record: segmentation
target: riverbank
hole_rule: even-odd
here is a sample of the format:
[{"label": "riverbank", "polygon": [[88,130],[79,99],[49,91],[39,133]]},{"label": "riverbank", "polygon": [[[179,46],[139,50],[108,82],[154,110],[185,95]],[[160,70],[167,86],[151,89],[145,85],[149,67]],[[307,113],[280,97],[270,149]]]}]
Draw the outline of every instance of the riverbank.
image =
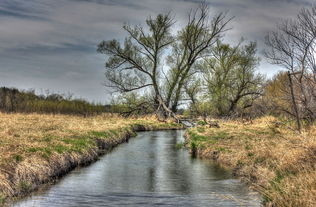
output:
[{"label": "riverbank", "polygon": [[266,117],[245,123],[235,121],[219,121],[220,128],[210,128],[207,126],[200,126],[187,130],[186,145],[190,150],[198,156],[212,159],[223,165],[233,169],[236,175],[242,178],[263,195],[265,206],[308,207],[316,206],[316,127],[312,126],[301,134],[296,133],[289,125],[284,125],[276,119],[272,117]]},{"label": "riverbank", "polygon": [[37,188],[42,184],[49,182],[65,174],[78,166],[86,165],[98,159],[98,157],[119,144],[127,141],[131,136],[135,136],[135,131],[169,129],[179,129],[183,126],[170,122],[159,122],[152,118],[125,119],[114,115],[107,114],[85,118],[77,116],[57,115],[29,114],[8,114],[0,113],[0,205],[8,198],[26,195]]}]

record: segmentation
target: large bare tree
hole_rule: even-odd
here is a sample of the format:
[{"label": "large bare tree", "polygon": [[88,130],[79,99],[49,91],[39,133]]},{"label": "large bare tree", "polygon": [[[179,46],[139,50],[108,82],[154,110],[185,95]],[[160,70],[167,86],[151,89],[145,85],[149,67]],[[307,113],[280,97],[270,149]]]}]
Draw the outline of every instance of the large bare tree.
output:
[{"label": "large bare tree", "polygon": [[290,19],[284,20],[278,25],[278,29],[276,31],[270,32],[266,38],[266,43],[270,48],[264,53],[271,63],[276,64],[281,66],[289,71],[289,77],[291,85],[291,90],[293,93],[288,95],[293,96],[293,110],[298,117],[305,119],[311,122],[316,119],[316,6],[310,9],[304,8],[298,14],[296,19]]},{"label": "large bare tree", "polygon": [[[123,44],[117,40],[103,41],[98,45],[98,52],[105,54],[108,58],[106,62],[106,77],[108,81],[107,86],[114,88],[118,92],[125,93],[137,91],[140,95],[146,91],[152,94],[156,110],[168,116],[174,116],[178,106],[179,102],[182,98],[181,93],[184,89],[185,83],[195,71],[193,70],[195,62],[202,57],[205,53],[223,34],[226,30],[226,25],[230,21],[223,12],[210,19],[208,8],[206,4],[202,4],[198,9],[190,12],[188,22],[185,27],[172,36],[171,30],[174,22],[170,14],[160,14],[154,19],[150,17],[146,20],[146,28],[139,26],[132,27],[127,25],[123,27],[126,31],[128,35]],[[171,55],[167,55],[167,48],[172,49]]]}]

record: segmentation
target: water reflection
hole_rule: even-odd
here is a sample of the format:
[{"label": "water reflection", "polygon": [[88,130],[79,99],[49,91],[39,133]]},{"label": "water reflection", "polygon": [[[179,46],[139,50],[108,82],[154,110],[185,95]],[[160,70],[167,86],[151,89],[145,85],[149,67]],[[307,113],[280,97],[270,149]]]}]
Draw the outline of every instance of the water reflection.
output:
[{"label": "water reflection", "polygon": [[153,206],[157,205],[170,206],[259,206],[258,196],[251,192],[242,184],[238,180],[232,179],[229,172],[206,160],[193,159],[185,149],[178,150],[174,147],[178,143],[183,142],[183,131],[158,131],[156,132],[142,132],[135,138],[131,139],[129,143],[121,146],[115,149],[109,154],[105,156],[99,161],[88,167],[75,170],[55,185],[44,191],[33,194],[32,196],[15,204],[15,206],[127,206]]}]

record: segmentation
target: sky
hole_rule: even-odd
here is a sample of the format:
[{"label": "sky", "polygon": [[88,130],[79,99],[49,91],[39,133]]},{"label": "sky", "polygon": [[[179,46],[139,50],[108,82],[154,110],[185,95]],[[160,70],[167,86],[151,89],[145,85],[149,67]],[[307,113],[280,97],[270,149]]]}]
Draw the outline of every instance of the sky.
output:
[{"label": "sky", "polygon": [[[189,10],[198,6],[201,1],[195,0],[0,0],[0,86],[13,87],[21,89],[34,89],[38,93],[54,92],[59,93],[72,94],[76,97],[85,99],[92,102],[109,103],[112,94],[103,85],[105,81],[104,69],[105,56],[97,53],[96,49],[99,42],[114,39],[123,40],[126,35],[122,27],[125,23],[133,25],[137,24],[143,25],[147,17],[171,11],[176,21],[173,30],[177,30],[186,22]],[[228,12],[228,16],[234,18],[229,25],[231,29],[225,34],[224,41],[231,44],[237,44],[242,37],[247,41],[258,41],[258,54],[262,59],[257,71],[271,78],[281,68],[269,64],[261,54],[265,48],[264,39],[268,31],[275,30],[277,22],[286,18],[294,18],[302,7],[310,7],[314,0],[205,0],[210,8],[210,16],[214,15],[220,12]]]}]

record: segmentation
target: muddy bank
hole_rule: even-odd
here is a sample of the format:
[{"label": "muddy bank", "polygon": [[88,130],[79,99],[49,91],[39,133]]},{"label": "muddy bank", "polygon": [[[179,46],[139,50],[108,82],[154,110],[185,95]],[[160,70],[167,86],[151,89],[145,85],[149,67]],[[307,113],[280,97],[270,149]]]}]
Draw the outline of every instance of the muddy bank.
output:
[{"label": "muddy bank", "polygon": [[79,166],[85,166],[97,160],[101,156],[108,152],[115,147],[120,144],[128,141],[131,137],[135,136],[137,131],[164,130],[182,129],[182,126],[173,124],[157,124],[153,125],[149,124],[133,124],[127,127],[121,128],[116,131],[112,130],[108,133],[104,132],[108,137],[103,137],[96,134],[92,139],[94,143],[91,147],[81,152],[75,152],[53,153],[50,157],[46,157],[31,156],[18,163],[19,164],[14,163],[4,166],[0,166],[0,205],[5,203],[5,200],[14,199],[18,197],[24,196],[37,189],[40,185],[51,182],[65,175],[73,169]]}]

